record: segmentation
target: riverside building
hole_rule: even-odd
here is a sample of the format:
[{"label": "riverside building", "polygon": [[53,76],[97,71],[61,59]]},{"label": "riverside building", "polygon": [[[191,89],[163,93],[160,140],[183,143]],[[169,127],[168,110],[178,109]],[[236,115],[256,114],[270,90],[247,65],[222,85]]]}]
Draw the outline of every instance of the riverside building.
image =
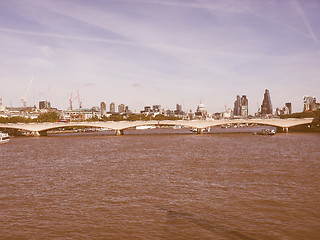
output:
[{"label": "riverside building", "polygon": [[63,111],[63,113],[62,118],[71,121],[83,121],[94,118],[96,117],[100,119],[101,117],[101,112],[99,109],[95,108],[90,108],[92,109],[81,109],[69,110]]}]

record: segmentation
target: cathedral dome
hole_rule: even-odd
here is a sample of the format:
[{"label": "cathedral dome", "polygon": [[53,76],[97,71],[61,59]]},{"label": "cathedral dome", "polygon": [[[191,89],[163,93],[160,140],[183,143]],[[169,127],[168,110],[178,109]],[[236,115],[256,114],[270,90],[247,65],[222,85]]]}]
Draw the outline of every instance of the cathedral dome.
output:
[{"label": "cathedral dome", "polygon": [[206,112],[206,109],[203,103],[202,102],[201,100],[200,103],[197,108],[197,112]]}]

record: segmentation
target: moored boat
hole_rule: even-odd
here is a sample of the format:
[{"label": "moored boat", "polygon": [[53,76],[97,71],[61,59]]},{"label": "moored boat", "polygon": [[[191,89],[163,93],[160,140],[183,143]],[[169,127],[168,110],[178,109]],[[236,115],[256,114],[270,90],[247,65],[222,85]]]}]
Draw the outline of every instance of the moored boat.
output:
[{"label": "moored boat", "polygon": [[254,132],[254,135],[274,135],[276,133],[274,129],[261,129],[260,131],[256,132]]},{"label": "moored boat", "polygon": [[10,139],[8,133],[4,133],[0,132],[0,144],[9,142]]}]

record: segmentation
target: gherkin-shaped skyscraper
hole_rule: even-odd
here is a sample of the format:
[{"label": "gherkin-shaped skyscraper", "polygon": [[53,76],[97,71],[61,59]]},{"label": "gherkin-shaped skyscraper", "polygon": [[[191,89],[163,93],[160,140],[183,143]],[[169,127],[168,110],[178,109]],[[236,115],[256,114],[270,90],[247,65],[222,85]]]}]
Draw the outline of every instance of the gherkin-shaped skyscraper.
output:
[{"label": "gherkin-shaped skyscraper", "polygon": [[261,107],[261,114],[272,114],[273,112],[271,100],[270,94],[268,89],[265,89],[264,97]]}]

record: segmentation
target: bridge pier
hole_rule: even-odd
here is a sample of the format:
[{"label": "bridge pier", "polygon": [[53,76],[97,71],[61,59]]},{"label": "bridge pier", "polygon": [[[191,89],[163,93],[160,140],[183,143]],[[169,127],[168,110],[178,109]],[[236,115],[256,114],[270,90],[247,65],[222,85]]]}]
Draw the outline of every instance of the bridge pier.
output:
[{"label": "bridge pier", "polygon": [[30,133],[31,134],[27,136],[38,137],[43,136],[47,136],[47,131],[33,131]]},{"label": "bridge pier", "polygon": [[117,136],[124,135],[124,130],[116,130],[115,135]]},{"label": "bridge pier", "polygon": [[277,127],[277,132],[288,133],[289,132],[289,128],[287,127]]},{"label": "bridge pier", "polygon": [[203,134],[204,129],[198,128],[197,130],[197,134]]},{"label": "bridge pier", "polygon": [[42,135],[37,131],[33,131],[32,134],[33,137],[38,137]]}]

